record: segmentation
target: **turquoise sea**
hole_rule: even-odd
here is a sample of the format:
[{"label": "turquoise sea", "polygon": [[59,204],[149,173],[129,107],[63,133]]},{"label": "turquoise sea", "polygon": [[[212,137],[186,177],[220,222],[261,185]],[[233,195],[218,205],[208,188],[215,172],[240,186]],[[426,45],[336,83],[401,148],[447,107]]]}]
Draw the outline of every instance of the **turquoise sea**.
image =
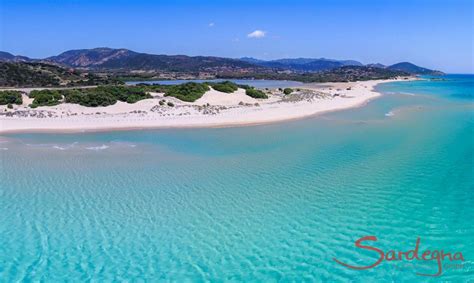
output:
[{"label": "turquoise sea", "polygon": [[[73,134],[14,134],[0,137],[0,282],[115,281],[171,281],[340,282],[473,282],[474,272],[474,75],[448,75],[442,80],[389,83],[378,87],[386,94],[364,107],[291,122],[251,127],[212,129],[160,130]],[[353,243],[363,236],[376,236],[377,242],[363,242],[384,252],[413,250],[419,237],[419,256],[426,250],[462,253],[464,261],[443,260],[441,277],[424,277],[416,273],[437,273],[438,261],[383,261],[374,268],[363,270],[350,269],[335,262],[334,258],[354,266],[370,265],[379,258],[379,252],[356,248]]]}]

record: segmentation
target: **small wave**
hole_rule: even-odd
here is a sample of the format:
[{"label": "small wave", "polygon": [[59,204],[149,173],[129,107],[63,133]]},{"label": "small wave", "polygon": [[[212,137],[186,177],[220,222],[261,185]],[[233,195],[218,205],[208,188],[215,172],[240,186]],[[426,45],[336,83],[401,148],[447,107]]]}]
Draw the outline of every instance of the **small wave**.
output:
[{"label": "small wave", "polygon": [[125,142],[117,141],[113,141],[110,143],[120,146],[125,146],[133,148],[137,146],[136,144]]},{"label": "small wave", "polygon": [[386,118],[387,117],[391,117],[395,115],[393,111],[388,111],[390,112],[385,113]]},{"label": "small wave", "polygon": [[1,150],[5,151],[9,149],[7,148],[2,147],[1,149],[0,147],[0,151]]},{"label": "small wave", "polygon": [[54,145],[53,147],[54,149],[63,150],[67,150],[74,147],[78,142],[75,142],[69,145],[65,146]]},{"label": "small wave", "polygon": [[52,147],[56,145],[54,144],[32,144],[26,143],[23,145],[30,147]]},{"label": "small wave", "polygon": [[404,95],[415,96],[415,94],[414,93],[404,92],[388,91],[387,92],[383,92],[384,94],[391,95]]},{"label": "small wave", "polygon": [[86,147],[86,149],[91,150],[99,151],[100,150],[104,150],[108,148],[109,148],[109,146],[102,144],[104,145],[92,147]]}]

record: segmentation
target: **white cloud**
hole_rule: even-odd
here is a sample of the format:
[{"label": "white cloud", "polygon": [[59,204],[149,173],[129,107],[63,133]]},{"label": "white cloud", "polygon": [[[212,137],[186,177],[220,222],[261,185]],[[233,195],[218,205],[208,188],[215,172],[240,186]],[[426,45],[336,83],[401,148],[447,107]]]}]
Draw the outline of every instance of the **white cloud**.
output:
[{"label": "white cloud", "polygon": [[207,25],[210,27],[214,27],[215,25],[215,23],[213,22],[211,22]]},{"label": "white cloud", "polygon": [[256,30],[252,32],[247,35],[247,37],[252,38],[261,38],[265,37],[266,33],[265,31],[260,30]]}]

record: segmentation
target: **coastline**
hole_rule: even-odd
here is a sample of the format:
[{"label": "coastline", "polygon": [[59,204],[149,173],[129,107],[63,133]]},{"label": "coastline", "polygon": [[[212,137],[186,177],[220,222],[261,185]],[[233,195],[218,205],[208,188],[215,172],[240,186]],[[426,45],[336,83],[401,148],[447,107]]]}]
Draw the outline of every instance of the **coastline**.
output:
[{"label": "coastline", "polygon": [[[329,112],[364,106],[371,100],[382,95],[373,88],[379,84],[401,80],[391,80],[378,80],[344,83],[307,84],[300,87],[301,90],[288,96],[276,95],[271,95],[269,99],[262,100],[248,97],[240,89],[233,94],[226,94],[212,90],[206,93],[203,97],[192,103],[183,102],[171,97],[164,98],[162,94],[154,93],[154,98],[140,101],[134,104],[129,104],[121,102],[111,106],[94,108],[71,104],[62,104],[50,107],[39,107],[33,110],[26,107],[31,102],[25,95],[23,105],[13,110],[24,116],[0,116],[0,134],[45,132],[56,133],[72,133],[129,130],[171,128],[199,128],[248,126],[280,122],[301,119]],[[174,103],[176,107],[160,106],[159,100],[163,98]]]}]

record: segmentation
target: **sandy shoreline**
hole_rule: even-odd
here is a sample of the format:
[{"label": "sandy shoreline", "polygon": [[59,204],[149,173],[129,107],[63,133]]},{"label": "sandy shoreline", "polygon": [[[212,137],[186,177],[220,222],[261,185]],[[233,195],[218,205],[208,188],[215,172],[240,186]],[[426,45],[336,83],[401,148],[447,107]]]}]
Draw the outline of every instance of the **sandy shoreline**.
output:
[{"label": "sandy shoreline", "polygon": [[[134,104],[119,102],[113,106],[91,108],[73,104],[62,104],[52,107],[40,107],[33,109],[26,107],[32,101],[25,96],[23,105],[7,111],[5,107],[0,108],[0,133],[29,132],[76,132],[163,128],[227,127],[264,124],[303,118],[323,113],[357,107],[364,105],[369,101],[381,95],[374,91],[374,87],[378,84],[396,80],[380,80],[359,82],[323,84],[308,84],[300,86],[300,91],[286,96],[273,89],[269,99],[256,99],[246,96],[243,89],[231,94],[221,93],[214,90],[207,92],[202,98],[192,103],[183,102],[171,97],[163,97],[163,94],[153,93],[154,98],[140,101]],[[174,107],[158,104],[161,99],[174,103]]]}]

